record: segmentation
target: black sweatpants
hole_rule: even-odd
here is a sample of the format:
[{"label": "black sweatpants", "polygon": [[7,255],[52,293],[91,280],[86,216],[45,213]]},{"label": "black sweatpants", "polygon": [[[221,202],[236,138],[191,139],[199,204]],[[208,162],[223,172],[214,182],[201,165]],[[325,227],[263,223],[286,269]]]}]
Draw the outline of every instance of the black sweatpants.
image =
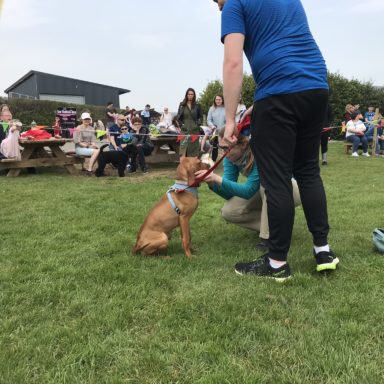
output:
[{"label": "black sweatpants", "polygon": [[330,138],[331,131],[327,130],[329,131],[326,131],[322,132],[321,137],[321,153],[323,154],[328,152],[328,148],[329,136]]},{"label": "black sweatpants", "polygon": [[325,113],[328,100],[328,91],[320,89],[290,94],[273,96],[253,103],[251,147],[259,170],[261,184],[264,186],[267,199],[269,227],[270,232],[269,245],[269,256],[275,260],[286,261],[290,245],[294,220],[294,207],[291,177],[293,176],[297,181],[308,227],[313,237],[313,241],[316,246],[322,246],[327,244],[327,236],[329,232],[326,198],[322,181],[320,175],[318,152]]}]

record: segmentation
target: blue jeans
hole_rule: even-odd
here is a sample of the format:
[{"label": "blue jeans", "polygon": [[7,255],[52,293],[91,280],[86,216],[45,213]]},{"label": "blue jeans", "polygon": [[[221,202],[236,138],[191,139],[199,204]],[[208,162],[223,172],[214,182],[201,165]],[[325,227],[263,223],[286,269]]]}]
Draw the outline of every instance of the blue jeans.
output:
[{"label": "blue jeans", "polygon": [[353,147],[352,152],[357,152],[360,144],[362,145],[363,151],[365,154],[368,150],[368,141],[366,136],[351,135],[349,136],[345,139],[353,144]]},{"label": "blue jeans", "polygon": [[[373,125],[371,128],[369,128],[365,134],[366,137],[368,141],[373,141],[374,129]],[[380,149],[381,145],[379,142],[378,138],[376,138],[376,149],[375,153],[378,154],[380,153]]]}]

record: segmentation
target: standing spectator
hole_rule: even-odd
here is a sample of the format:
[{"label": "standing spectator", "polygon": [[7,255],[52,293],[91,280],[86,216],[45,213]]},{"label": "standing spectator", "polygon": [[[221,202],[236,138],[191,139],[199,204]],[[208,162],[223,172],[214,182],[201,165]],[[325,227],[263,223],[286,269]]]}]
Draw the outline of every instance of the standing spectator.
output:
[{"label": "standing spectator", "polygon": [[323,128],[321,136],[321,147],[322,161],[322,165],[327,165],[327,161],[328,143],[332,128],[330,128],[332,120],[332,109],[330,104],[328,104],[327,109],[324,120]]},{"label": "standing spectator", "polygon": [[133,128],[132,125],[132,121],[133,117],[138,116],[136,109],[132,108],[130,111],[130,113],[126,119],[129,128]]},{"label": "standing spectator", "polygon": [[374,107],[370,106],[369,106],[367,111],[364,116],[364,121],[367,123],[369,123],[373,121],[375,117]]},{"label": "standing spectator", "polygon": [[361,121],[363,117],[359,110],[357,110],[351,113],[351,120],[348,121],[346,125],[346,140],[353,144],[352,153],[352,157],[359,157],[358,150],[359,145],[362,144],[363,153],[362,155],[366,157],[371,157],[368,153],[368,142],[367,137],[363,134],[366,130],[365,124]]},{"label": "standing spectator", "polygon": [[91,176],[94,164],[96,161],[99,153],[99,149],[96,143],[96,138],[94,130],[91,124],[91,117],[89,113],[85,112],[80,116],[81,124],[75,128],[73,137],[75,145],[75,151],[78,156],[83,156],[90,157],[88,168],[86,171],[86,176]]},{"label": "standing spectator", "polygon": [[238,123],[240,122],[241,118],[246,110],[247,110],[246,106],[243,104],[242,95],[240,94],[239,100],[236,111],[235,118],[235,122]]},{"label": "standing spectator", "polygon": [[151,122],[150,119],[150,106],[148,103],[145,107],[145,108],[141,113],[142,124],[145,126],[149,126]]},{"label": "standing spectator", "polygon": [[258,85],[255,95],[251,127],[251,147],[259,170],[261,183],[265,188],[267,198],[269,229],[270,227],[269,252],[256,261],[236,264],[235,271],[240,274],[248,273],[283,280],[289,278],[291,274],[287,259],[291,241],[294,218],[294,207],[291,176],[297,180],[308,227],[312,234],[317,272],[335,268],[339,261],[330,250],[327,238],[329,229],[325,191],[320,175],[318,150],[328,98],[327,70],[321,53],[310,31],[304,9],[300,0],[283,1],[279,0],[260,1],[246,0],[215,0],[223,11],[221,39],[224,43],[223,85],[226,108],[226,124],[224,139],[230,147],[237,143],[235,116],[243,79],[243,49],[249,61],[255,81]]},{"label": "standing spectator", "polygon": [[111,101],[107,103],[107,104],[105,112],[106,116],[106,127],[107,129],[113,125],[115,124],[117,115],[116,110],[112,102]]},{"label": "standing spectator", "polygon": [[55,120],[52,125],[54,137],[56,138],[60,138],[61,136],[61,126],[60,117],[56,115]]},{"label": "standing spectator", "polygon": [[372,106],[368,107],[368,111],[364,114],[364,120],[367,130],[365,134],[368,138],[368,140],[372,140],[374,131],[374,127],[377,122],[375,124],[371,123],[374,121],[375,117],[374,107],[370,107]]},{"label": "standing spectator", "polygon": [[130,115],[130,107],[128,106],[125,107],[125,113],[124,111],[123,115],[126,116]]},{"label": "standing spectator", "polygon": [[[101,131],[105,132],[105,127],[102,121],[96,118],[96,119],[93,120],[93,127],[97,135],[97,131]],[[98,140],[102,140],[105,136],[105,134],[104,134],[100,136],[96,136],[100,139]]]},{"label": "standing spectator", "polygon": [[140,168],[143,173],[147,173],[148,171],[147,164],[146,166],[145,156],[149,156],[153,151],[154,147],[150,139],[150,132],[148,126],[143,125],[140,117],[137,116],[132,119],[132,123],[133,127],[130,131],[133,135],[132,143],[136,146],[138,154],[138,160]]},{"label": "standing spectator", "polygon": [[[209,109],[207,119],[207,123],[211,130],[212,137],[210,141],[212,148],[212,160],[216,161],[218,154],[218,137],[219,131],[225,127],[225,114],[224,101],[223,96],[217,94],[214,98],[212,106]],[[201,143],[201,151],[203,152],[208,135],[206,134],[203,139]]]},{"label": "standing spectator", "polygon": [[[194,88],[188,88],[185,95],[184,99],[179,106],[177,115],[177,119],[181,125],[181,130],[183,134],[190,135],[200,135],[200,127],[202,116],[200,105],[196,101],[196,94]],[[180,147],[180,155],[189,157],[198,156],[199,154],[200,146],[199,139],[192,142],[191,138],[187,138],[182,141]]]}]

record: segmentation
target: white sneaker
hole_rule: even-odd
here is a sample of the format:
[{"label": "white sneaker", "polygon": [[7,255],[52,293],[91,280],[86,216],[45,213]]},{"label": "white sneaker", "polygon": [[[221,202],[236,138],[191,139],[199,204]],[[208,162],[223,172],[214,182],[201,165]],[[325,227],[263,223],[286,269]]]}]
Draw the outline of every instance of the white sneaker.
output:
[{"label": "white sneaker", "polygon": [[369,153],[367,152],[366,152],[361,155],[365,157],[370,157]]},{"label": "white sneaker", "polygon": [[169,145],[166,144],[162,146],[161,145],[160,149],[163,150],[167,151],[171,149],[170,148]]},{"label": "white sneaker", "polygon": [[359,157],[359,154],[357,152],[353,152],[351,156],[354,157]]}]

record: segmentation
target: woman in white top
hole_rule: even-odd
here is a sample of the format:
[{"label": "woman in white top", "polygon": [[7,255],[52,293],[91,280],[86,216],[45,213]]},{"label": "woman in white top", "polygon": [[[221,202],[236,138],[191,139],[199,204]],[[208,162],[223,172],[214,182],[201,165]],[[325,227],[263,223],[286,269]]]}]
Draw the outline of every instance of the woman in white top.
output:
[{"label": "woman in white top", "polygon": [[366,125],[359,119],[363,119],[361,112],[357,110],[351,113],[351,120],[347,122],[346,127],[346,140],[353,144],[352,153],[353,158],[359,156],[358,152],[358,148],[361,143],[363,151],[362,155],[369,158],[368,149],[368,142],[367,137],[363,134],[366,130]]}]

